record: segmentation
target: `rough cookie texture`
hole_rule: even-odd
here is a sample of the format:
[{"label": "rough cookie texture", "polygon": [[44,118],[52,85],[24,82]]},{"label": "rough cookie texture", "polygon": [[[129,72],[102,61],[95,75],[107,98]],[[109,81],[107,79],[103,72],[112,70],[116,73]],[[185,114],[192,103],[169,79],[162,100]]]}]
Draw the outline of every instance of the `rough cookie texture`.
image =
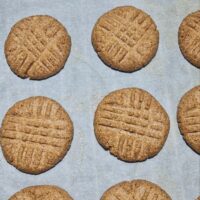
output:
[{"label": "rough cookie texture", "polygon": [[18,192],[8,199],[11,200],[73,200],[67,192],[60,188],[56,186],[44,185],[40,185],[42,186],[34,186],[28,187]]},{"label": "rough cookie texture", "polygon": [[126,88],[128,89],[123,89],[112,92],[105,97],[98,106],[95,115],[94,126],[96,137],[98,141],[105,149],[111,151],[109,152],[121,160],[130,161],[141,161],[154,156],[160,151],[164,144],[168,135],[169,129],[169,119],[167,114],[164,109],[156,99],[151,95],[147,92],[141,89],[135,88]]},{"label": "rough cookie texture", "polygon": [[182,97],[178,106],[177,117],[179,128],[182,134],[184,139],[191,148],[195,151],[200,154],[200,85],[196,87],[195,87],[189,91]]},{"label": "rough cookie texture", "polygon": [[199,200],[200,200],[200,196],[196,199]]},{"label": "rough cookie texture", "polygon": [[1,144],[4,156],[9,163],[18,169],[24,172],[32,174],[38,174],[43,172],[51,168],[57,164],[63,158],[70,147],[73,135],[73,126],[69,116],[65,110],[55,101],[46,97],[32,97],[18,102],[11,107],[6,114],[3,120],[0,134],[1,140]]},{"label": "rough cookie texture", "polygon": [[5,43],[5,55],[8,63],[12,71],[22,78],[38,79],[42,79],[47,78],[57,73],[63,68],[66,61],[69,55],[71,47],[71,40],[69,35],[67,31],[63,25],[54,18],[49,16],[43,15],[38,15],[36,16],[31,16],[23,19],[16,23],[12,28]]},{"label": "rough cookie texture", "polygon": [[115,69],[126,72],[132,72],[141,68],[148,64],[155,55],[157,51],[159,42],[159,33],[155,24],[151,17],[143,11],[131,6],[126,6],[122,7],[118,7],[106,13],[98,19],[93,29],[92,36],[92,44],[98,55],[107,65]]},{"label": "rough cookie texture", "polygon": [[198,11],[193,13],[192,13],[185,17],[181,24],[179,28],[178,38],[179,44],[180,49],[183,55],[190,63],[199,68],[200,68],[200,11]]},{"label": "rough cookie texture", "polygon": [[147,200],[171,200],[170,196],[162,189],[157,185],[148,181],[142,180],[134,180],[129,182],[127,181],[119,183],[113,186],[106,191],[101,198],[101,200]]}]

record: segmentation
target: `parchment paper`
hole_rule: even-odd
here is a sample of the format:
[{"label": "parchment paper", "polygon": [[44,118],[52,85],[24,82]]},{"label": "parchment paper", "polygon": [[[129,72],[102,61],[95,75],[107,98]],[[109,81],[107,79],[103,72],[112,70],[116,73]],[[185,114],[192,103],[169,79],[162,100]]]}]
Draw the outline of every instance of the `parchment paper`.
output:
[{"label": "parchment paper", "polygon": [[[114,184],[124,180],[145,179],[157,183],[169,193],[173,200],[194,200],[200,193],[200,157],[185,144],[179,132],[176,120],[176,112],[178,101],[185,92],[200,83],[200,70],[188,63],[181,54],[177,42],[177,31],[182,20],[187,14],[200,8],[200,0],[98,0],[0,0],[0,120],[2,120],[8,108],[17,101],[35,95],[43,95],[57,100],[68,112],[73,120],[75,129],[73,142],[69,152],[57,166],[45,173],[35,176],[22,173],[7,163],[0,150],[0,199],[5,200],[24,187],[41,184],[55,184],[67,190],[75,200],[99,200],[104,191]],[[93,129],[93,116],[97,105],[105,95],[114,90],[126,87],[139,87],[148,91],[156,97],[164,107],[170,116],[171,126],[169,136],[166,143],[160,153],[153,158],[141,163],[126,163],[116,159],[107,152],[97,143]],[[150,64],[141,70],[130,74],[114,71],[103,64],[94,51],[91,44],[91,32],[94,24],[101,14],[119,5],[133,5],[149,13],[157,24],[160,34],[160,42],[157,54]],[[21,18],[36,14],[48,14],[56,18],[66,26],[72,38],[72,50],[64,69],[54,77],[41,81],[22,80],[12,73],[6,62],[4,54],[4,42],[13,24]]]}]

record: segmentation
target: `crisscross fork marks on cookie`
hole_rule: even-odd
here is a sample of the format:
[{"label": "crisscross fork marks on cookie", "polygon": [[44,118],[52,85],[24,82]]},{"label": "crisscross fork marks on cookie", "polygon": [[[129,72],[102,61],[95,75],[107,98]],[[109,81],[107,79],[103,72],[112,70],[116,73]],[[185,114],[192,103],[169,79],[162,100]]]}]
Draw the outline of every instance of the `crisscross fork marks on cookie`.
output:
[{"label": "crisscross fork marks on cookie", "polygon": [[179,39],[179,46],[182,53],[185,58],[186,59],[192,64],[198,68],[200,67],[200,35],[199,37],[200,29],[200,12],[198,11],[193,13],[192,13],[185,17],[182,22],[179,28],[178,41]]},{"label": "crisscross fork marks on cookie", "polygon": [[[7,113],[3,121],[1,134],[1,138],[2,148],[6,158],[14,166],[22,171],[30,173],[37,174],[47,170],[52,167],[63,158],[65,154],[68,150],[70,146],[73,134],[73,128],[72,123],[69,117],[62,107],[56,102],[48,98],[44,97],[32,97],[21,101],[15,104]],[[10,147],[11,149],[7,148]]]},{"label": "crisscross fork marks on cookie", "polygon": [[148,181],[144,180],[134,180],[132,181],[125,181],[117,184],[108,189],[104,194],[101,199],[102,200],[112,199],[113,200],[171,200],[170,196],[162,189],[157,185]]},{"label": "crisscross fork marks on cookie", "polygon": [[[152,23],[150,23],[149,27],[146,28],[148,29],[140,30],[139,28],[134,31],[133,31],[131,26],[126,27],[115,19],[115,17],[113,17],[108,21],[104,22],[105,24],[99,24],[100,27],[114,35],[115,37],[110,40],[106,43],[105,42],[105,47],[104,47],[112,58],[112,59],[116,59],[120,62],[119,63],[123,62],[128,54],[128,53],[132,47],[132,50],[136,44],[137,46],[140,44],[137,44],[140,40],[146,33],[152,25]],[[137,51],[137,52],[140,56],[142,55],[140,51]],[[106,24],[111,24],[109,25],[114,27],[110,27]],[[111,30],[111,31],[109,30],[110,28]],[[135,52],[137,50],[136,48]],[[132,38],[135,37],[137,38]]]},{"label": "crisscross fork marks on cookie", "polygon": [[[30,104],[29,108],[31,112],[30,114],[33,115],[35,111],[35,118],[27,118],[14,115],[8,115],[4,123],[5,123],[4,130],[7,131],[7,135],[9,132],[14,134],[15,132],[18,136],[19,132],[21,136],[17,139],[21,139],[23,140],[27,139],[27,141],[33,142],[37,142],[38,140],[42,140],[45,145],[44,141],[50,140],[51,141],[55,140],[55,147],[57,142],[62,144],[62,140],[64,141],[69,137],[66,135],[67,127],[64,120],[60,120],[44,119],[40,119],[40,115],[41,116],[51,116],[53,112],[55,115],[59,109],[59,107],[54,105],[53,102],[49,101],[44,103],[41,99],[35,99],[32,104]],[[48,115],[47,114],[48,108],[50,112]],[[51,104],[51,105],[50,108],[47,106]],[[36,109],[33,108],[36,107]],[[20,120],[23,119],[23,121]]]},{"label": "crisscross fork marks on cookie", "polygon": [[[127,131],[131,133],[138,134],[142,136],[145,136],[157,139],[159,139],[162,137],[160,135],[163,129],[163,123],[161,118],[161,121],[156,120],[155,116],[149,118],[149,110],[151,105],[152,99],[153,98],[148,98],[141,93],[130,93],[129,96],[123,98],[121,103],[117,102],[115,104],[109,105],[109,103],[105,104],[107,105],[102,105],[101,110],[101,112],[99,116],[99,124],[103,126],[107,126],[111,128]],[[123,105],[125,104],[122,102],[126,102],[127,105]],[[158,116],[158,113],[154,114]]]},{"label": "crisscross fork marks on cookie", "polygon": [[179,128],[184,138],[190,147],[198,153],[200,153],[200,86],[196,86],[187,92],[185,94],[181,99],[178,108],[177,113],[177,117]]},{"label": "crisscross fork marks on cookie", "polygon": [[38,79],[38,80],[47,78],[59,72],[63,68],[66,61],[69,55],[71,46],[71,40],[65,27],[53,17],[45,15],[38,15],[25,18],[17,22],[12,28],[5,43],[5,53],[7,61],[12,71],[22,78]]},{"label": "crisscross fork marks on cookie", "polygon": [[109,66],[120,71],[131,72],[141,68],[145,66],[154,56],[158,47],[159,34],[157,30],[156,26],[154,22],[149,15],[142,11],[134,7],[128,6],[118,7],[108,12],[101,16],[94,27],[92,34],[92,43],[94,48],[101,59]]},{"label": "crisscross fork marks on cookie", "polygon": [[103,100],[99,105],[95,114],[95,131],[97,138],[101,145],[108,149],[111,153],[119,158],[124,160],[131,161],[144,160],[158,153],[166,139],[169,129],[169,120],[167,114],[156,99],[148,93],[142,90],[134,88],[127,88],[129,89],[124,89],[113,92],[106,96]]},{"label": "crisscross fork marks on cookie", "polygon": [[[61,59],[60,54],[55,53],[60,56],[56,57],[48,48],[48,46],[51,46],[51,42],[59,31],[59,29],[54,36],[50,41],[46,40],[45,40],[45,36],[42,36],[42,39],[40,40],[34,36],[33,35],[33,34],[29,29],[28,33],[24,34],[23,31],[18,28],[19,33],[17,34],[13,32],[13,33],[20,42],[28,53],[28,55],[27,56],[21,64],[21,66],[19,66],[17,70],[22,70],[23,67],[26,67],[25,73],[29,73],[28,72],[34,64],[35,63],[39,61],[42,57],[42,55],[45,51],[49,53],[53,58],[56,62],[60,61],[57,59]],[[33,57],[33,62],[28,66],[24,66],[22,65],[26,63],[25,60],[26,59],[28,59],[29,57]],[[42,67],[46,70],[48,71],[52,70],[48,68],[51,67],[48,65],[49,67],[41,61],[40,63],[44,64],[39,66]],[[44,46],[44,42],[42,43],[41,41],[45,41],[45,42],[46,44]],[[51,66],[52,67],[53,67],[52,63]],[[21,48],[20,46],[19,48]]]},{"label": "crisscross fork marks on cookie", "polygon": [[[114,16],[108,18],[104,20],[99,24],[99,27],[112,34],[111,37],[114,36],[116,37],[117,41],[120,41],[120,46],[124,46],[124,48],[128,51],[130,50],[126,48],[133,48],[137,43],[146,33],[152,25],[153,23],[151,22],[147,23],[149,24],[144,26],[146,27],[142,27],[142,25],[148,17],[146,16],[142,22],[141,20],[141,22],[137,28],[135,26],[134,22],[129,23],[125,24],[122,23],[122,20],[119,21],[119,16],[114,15]],[[136,16],[135,20],[136,22],[137,18],[140,14],[137,16]]]}]

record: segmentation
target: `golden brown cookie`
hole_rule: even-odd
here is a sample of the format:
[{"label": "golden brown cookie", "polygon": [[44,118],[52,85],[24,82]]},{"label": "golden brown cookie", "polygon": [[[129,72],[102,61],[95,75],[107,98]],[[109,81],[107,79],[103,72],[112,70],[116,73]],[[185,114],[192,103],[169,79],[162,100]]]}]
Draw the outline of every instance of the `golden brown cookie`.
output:
[{"label": "golden brown cookie", "polygon": [[56,186],[44,185],[41,185],[37,186],[33,186],[25,188],[15,194],[11,197],[10,196],[9,200],[73,200],[71,196],[64,190]]},{"label": "golden brown cookie", "polygon": [[148,64],[155,55],[157,51],[159,42],[159,33],[157,29],[156,25],[151,17],[143,11],[131,6],[125,6],[121,7],[118,7],[106,13],[99,18],[95,25],[93,29],[92,36],[92,43],[95,50],[104,63],[111,67],[120,71],[128,72],[132,72],[137,70],[143,67]]},{"label": "golden brown cookie", "polygon": [[141,89],[135,88],[126,88],[128,89],[123,89],[112,92],[105,97],[98,106],[95,115],[94,126],[96,137],[98,141],[105,149],[110,151],[111,154],[122,160],[131,162],[134,161],[142,161],[154,156],[160,151],[164,144],[168,135],[169,129],[170,124],[168,116],[164,109],[156,99],[152,95],[145,91]]},{"label": "golden brown cookie", "polygon": [[179,44],[180,49],[183,55],[190,63],[199,68],[200,68],[200,11],[198,11],[193,13],[192,13],[185,17],[181,24],[179,28],[178,38]]},{"label": "golden brown cookie", "polygon": [[125,181],[117,184],[113,186],[106,191],[101,198],[101,200],[147,200],[171,200],[170,196],[162,189],[157,185],[148,181],[144,180],[135,180],[131,181]]},{"label": "golden brown cookie", "polygon": [[31,97],[27,99],[20,101],[16,103],[9,109],[4,118],[2,124],[0,136],[1,138],[1,144],[4,156],[9,163],[18,169],[24,172],[32,174],[38,174],[48,170],[57,164],[65,155],[70,147],[73,136],[73,127],[72,122],[69,116],[62,106],[55,101],[46,97],[37,96],[39,97]]},{"label": "golden brown cookie", "polygon": [[199,200],[200,200],[200,196],[196,199]]},{"label": "golden brown cookie", "polygon": [[22,78],[39,79],[44,79],[49,77],[59,72],[63,68],[66,61],[69,55],[71,47],[71,40],[65,27],[58,21],[54,18],[50,16],[42,15],[38,15],[36,16],[31,16],[23,19],[17,22],[12,28],[5,43],[5,55],[8,63],[12,71],[16,74]]},{"label": "golden brown cookie", "polygon": [[195,87],[189,91],[182,97],[178,106],[177,117],[179,128],[182,134],[184,139],[191,148],[195,151],[200,154],[200,85]]}]

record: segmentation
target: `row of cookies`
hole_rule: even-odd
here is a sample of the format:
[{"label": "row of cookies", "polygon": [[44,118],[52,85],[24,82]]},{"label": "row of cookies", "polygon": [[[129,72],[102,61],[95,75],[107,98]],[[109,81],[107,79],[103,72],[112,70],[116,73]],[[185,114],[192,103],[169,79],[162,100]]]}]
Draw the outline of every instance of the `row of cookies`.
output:
[{"label": "row of cookies", "polygon": [[[104,63],[115,69],[126,72],[133,72],[147,65],[155,55],[157,51],[159,42],[159,33],[156,24],[150,16],[141,10],[131,6],[121,6],[123,7],[118,7],[106,13],[99,18],[94,27],[92,33],[92,43],[95,50]],[[12,28],[5,43],[5,53],[6,59],[12,71],[22,78],[39,79],[45,79],[59,72],[63,67],[70,53],[71,45],[71,39],[65,27],[58,21],[54,17],[39,15],[25,18],[16,23]],[[179,28],[178,39],[181,51],[186,59],[194,65],[200,68],[200,43],[198,37],[196,37],[200,31],[199,27],[200,11],[198,11],[189,15],[184,19]]]},{"label": "row of cookies", "polygon": [[[37,96],[29,98],[15,103],[7,112],[2,123],[0,135],[0,143],[5,157],[7,161],[21,171],[32,174],[39,174],[51,168],[61,161],[69,149],[73,138],[73,124],[68,114],[60,104],[53,100],[46,97]],[[94,120],[94,129],[98,142],[113,155],[122,160],[132,162],[145,160],[154,156],[161,150],[167,138],[169,132],[170,124],[168,115],[164,109],[154,97],[146,91],[138,88],[128,88],[112,92],[102,99],[96,110]],[[200,86],[197,86],[185,94],[180,101],[178,108],[177,116],[179,127],[184,138],[194,151],[200,154],[200,125]]]},{"label": "row of cookies", "polygon": [[[127,200],[136,199],[147,200],[152,199],[150,200],[158,199],[167,200],[171,200],[171,198],[161,187],[156,184],[149,181],[143,180],[134,180],[132,181],[127,181],[121,182],[111,187],[106,191],[104,193],[101,198],[101,200]],[[33,186],[25,188],[15,194],[8,199],[11,200],[19,200],[17,199],[30,200],[36,199],[45,200],[73,200],[71,196],[64,190],[56,186],[50,185],[40,185],[36,186]],[[200,200],[200,195],[199,197],[195,200]]]},{"label": "row of cookies", "polygon": [[[171,200],[170,196],[161,188],[157,185],[151,182],[144,180],[135,180],[131,181],[125,181],[117,184],[111,187],[102,195],[101,200],[119,200],[124,199],[128,200],[129,199],[141,199],[154,199]],[[10,196],[9,200],[16,200],[20,199],[27,200],[31,199],[52,200],[73,200],[72,198],[67,192],[60,188],[56,186],[48,185],[41,185],[37,186],[34,186],[28,187],[16,193],[11,197]]]}]

